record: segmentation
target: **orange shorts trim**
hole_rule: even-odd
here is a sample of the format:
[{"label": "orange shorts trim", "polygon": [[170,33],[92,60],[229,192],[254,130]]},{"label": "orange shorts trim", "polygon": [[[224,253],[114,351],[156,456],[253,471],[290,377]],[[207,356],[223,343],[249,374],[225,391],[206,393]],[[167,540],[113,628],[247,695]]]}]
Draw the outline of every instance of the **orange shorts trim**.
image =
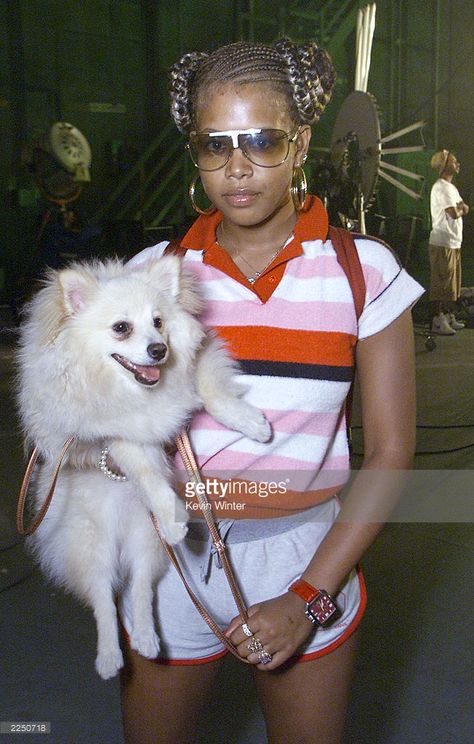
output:
[{"label": "orange shorts trim", "polygon": [[[359,565],[357,568],[357,575],[359,583],[361,597],[358,611],[351,623],[340,637],[321,650],[297,656],[290,657],[289,661],[294,661],[301,663],[314,660],[332,652],[342,645],[357,629],[365,612],[367,604],[367,593],[365,581],[362,570]],[[229,650],[225,649],[220,652],[206,657],[187,659],[170,659],[162,658],[150,659],[150,662],[166,666],[191,666],[209,663],[219,660],[229,654]],[[130,639],[127,632],[121,623],[120,624],[122,635],[126,643],[130,646]]]}]

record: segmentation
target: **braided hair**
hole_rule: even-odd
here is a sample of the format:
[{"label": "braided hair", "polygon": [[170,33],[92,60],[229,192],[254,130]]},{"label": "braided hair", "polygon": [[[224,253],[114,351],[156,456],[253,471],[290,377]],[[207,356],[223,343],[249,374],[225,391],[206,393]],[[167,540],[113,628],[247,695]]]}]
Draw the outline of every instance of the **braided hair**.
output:
[{"label": "braided hair", "polygon": [[210,87],[227,83],[240,84],[270,82],[275,90],[285,95],[288,101],[290,117],[299,125],[315,123],[320,117],[330,99],[335,80],[335,73],[329,54],[312,41],[298,46],[287,38],[281,38],[272,45],[258,44],[251,42],[237,42],[219,48],[211,53],[195,52],[186,54],[170,68],[171,113],[179,131],[185,134],[196,128],[196,112],[200,103]]}]

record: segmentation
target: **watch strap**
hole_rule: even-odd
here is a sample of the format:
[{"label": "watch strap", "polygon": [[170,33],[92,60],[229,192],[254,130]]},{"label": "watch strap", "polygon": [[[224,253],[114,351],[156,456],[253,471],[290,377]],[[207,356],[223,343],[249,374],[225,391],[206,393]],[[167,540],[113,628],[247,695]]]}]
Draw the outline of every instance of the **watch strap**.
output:
[{"label": "watch strap", "polygon": [[309,603],[313,600],[323,591],[314,587],[303,579],[297,579],[294,583],[290,585],[289,590],[297,594],[307,603]]}]

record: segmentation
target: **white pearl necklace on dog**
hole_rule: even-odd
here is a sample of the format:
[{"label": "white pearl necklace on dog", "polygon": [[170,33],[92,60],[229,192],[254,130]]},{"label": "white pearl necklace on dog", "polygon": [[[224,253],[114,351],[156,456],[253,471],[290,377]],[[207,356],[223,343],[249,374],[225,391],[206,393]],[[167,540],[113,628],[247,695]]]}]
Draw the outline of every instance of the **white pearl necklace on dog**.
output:
[{"label": "white pearl necklace on dog", "polygon": [[112,480],[122,482],[127,480],[127,477],[125,475],[117,473],[111,470],[107,465],[107,457],[109,453],[108,447],[105,444],[101,451],[101,456],[98,463],[98,467],[101,472],[107,477]]}]

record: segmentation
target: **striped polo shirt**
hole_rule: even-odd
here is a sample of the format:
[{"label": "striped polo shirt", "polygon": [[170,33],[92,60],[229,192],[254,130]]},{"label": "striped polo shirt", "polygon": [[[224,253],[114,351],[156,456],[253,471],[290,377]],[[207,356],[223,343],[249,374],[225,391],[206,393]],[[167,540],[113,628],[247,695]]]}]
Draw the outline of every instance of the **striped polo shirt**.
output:
[{"label": "striped polo shirt", "polygon": [[[386,245],[370,238],[357,238],[356,243],[366,284],[366,299],[361,318],[357,321],[350,285],[327,236],[328,225],[326,212],[317,197],[311,197],[284,248],[252,286],[216,240],[216,229],[223,217],[220,212],[200,216],[180,243],[187,251],[183,260],[198,281],[207,303],[201,320],[206,327],[212,328],[225,340],[232,355],[240,363],[246,400],[263,411],[272,427],[273,435],[269,443],[257,443],[237,432],[226,429],[202,410],[194,416],[189,432],[195,455],[208,484],[207,495],[216,507],[233,519],[278,516],[296,512],[321,502],[338,492],[349,477],[349,453],[346,433],[345,402],[353,377],[356,342],[386,327],[417,299],[424,290],[406,272]],[[141,252],[131,261],[136,263],[161,255],[168,243],[161,243]]]}]

